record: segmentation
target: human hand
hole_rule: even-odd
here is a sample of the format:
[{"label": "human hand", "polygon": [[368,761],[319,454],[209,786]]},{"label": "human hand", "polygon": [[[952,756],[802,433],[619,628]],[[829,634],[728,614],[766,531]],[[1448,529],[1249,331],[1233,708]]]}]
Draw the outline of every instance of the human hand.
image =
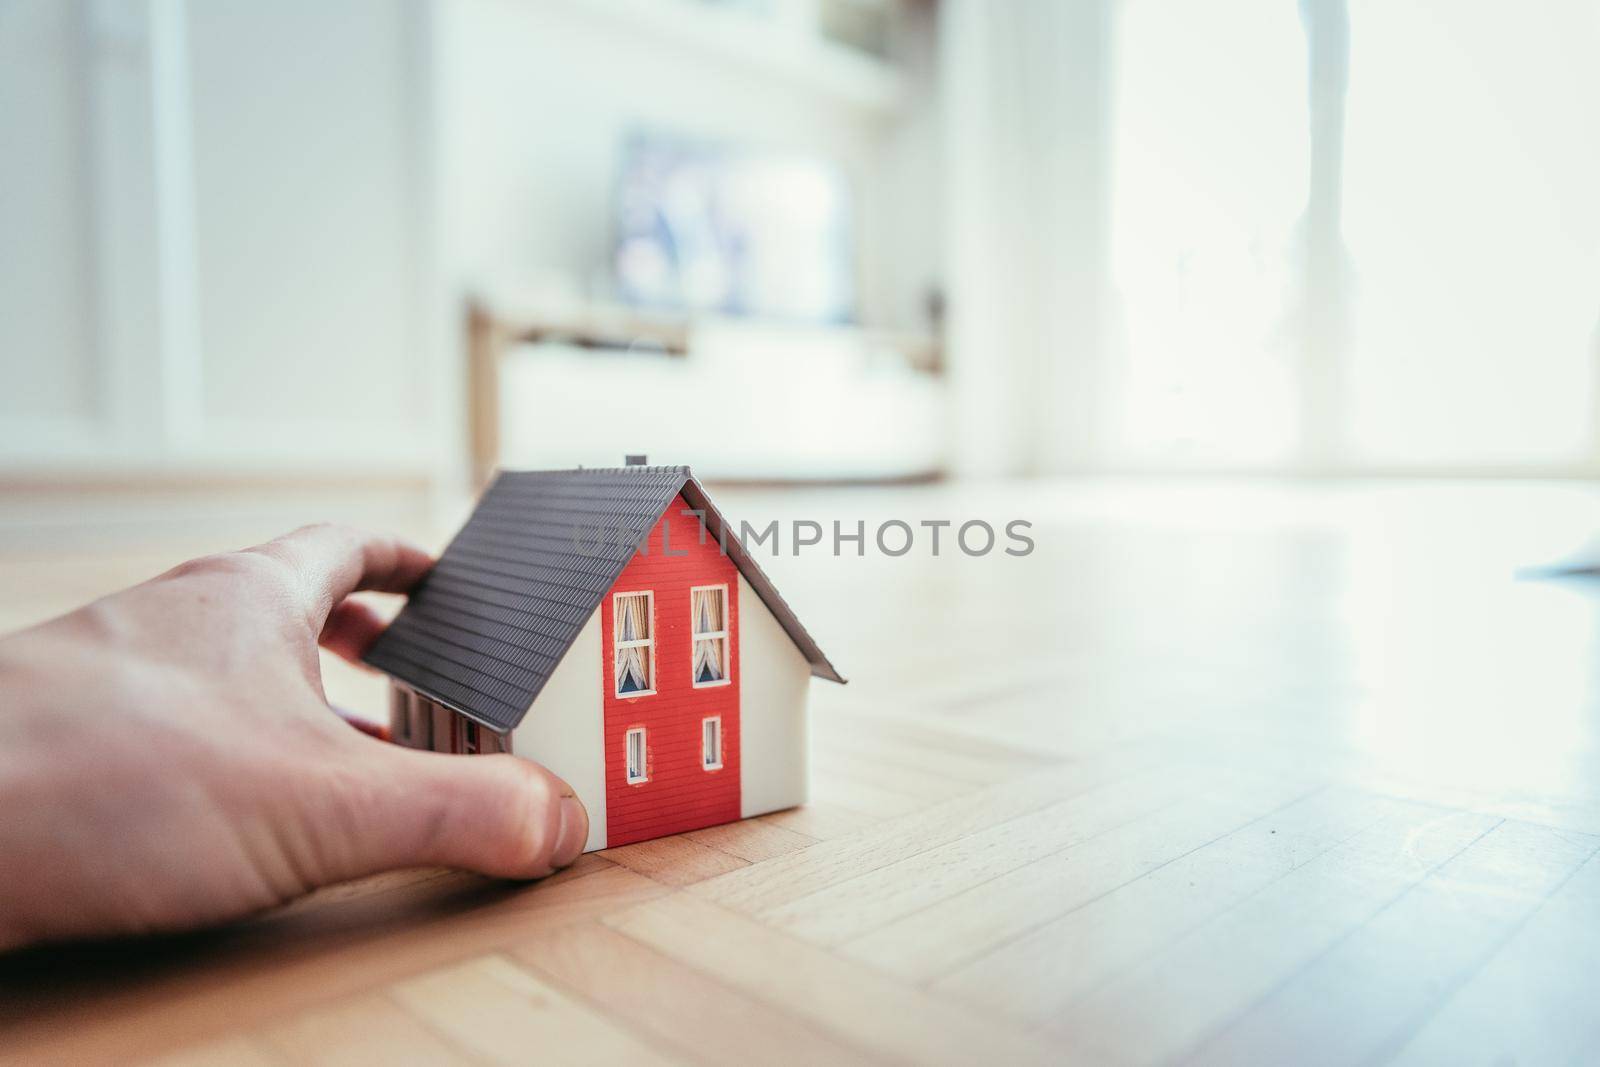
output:
[{"label": "human hand", "polygon": [[356,662],[385,625],[369,607],[347,597],[359,589],[402,593],[426,573],[433,560],[414,546],[333,526],[312,526],[255,548],[195,560],[131,589],[0,641],[0,949],[42,940],[198,927],[275,905],[320,885],[406,865],[447,865],[508,878],[537,878],[575,861],[587,837],[587,814],[568,785],[536,764],[510,755],[456,756],[410,750],[363,735],[332,714],[322,689],[317,643]]}]

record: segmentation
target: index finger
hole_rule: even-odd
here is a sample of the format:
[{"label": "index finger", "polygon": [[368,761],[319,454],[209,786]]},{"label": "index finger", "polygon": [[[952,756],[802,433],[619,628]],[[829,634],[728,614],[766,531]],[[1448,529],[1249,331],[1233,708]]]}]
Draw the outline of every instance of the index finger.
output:
[{"label": "index finger", "polygon": [[406,592],[431,569],[434,560],[427,551],[403,539],[333,524],[306,526],[260,546],[255,550],[279,559],[288,565],[296,577],[296,595],[313,630],[319,633],[335,606],[356,591]]}]

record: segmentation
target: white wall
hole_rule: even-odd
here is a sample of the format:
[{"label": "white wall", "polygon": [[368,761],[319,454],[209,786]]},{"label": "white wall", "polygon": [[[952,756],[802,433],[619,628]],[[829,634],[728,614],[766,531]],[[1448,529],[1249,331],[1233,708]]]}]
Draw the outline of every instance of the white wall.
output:
[{"label": "white wall", "polygon": [[266,4],[229,0],[19,0],[0,7],[0,254],[0,472],[261,472],[354,477],[362,472],[431,474],[436,463],[439,295],[431,264],[429,5],[423,2],[288,0]]},{"label": "white wall", "polygon": [[600,614],[596,610],[574,641],[512,736],[512,754],[538,762],[570,784],[589,813],[589,836],[584,851],[606,848],[607,823],[604,760],[604,724]]},{"label": "white wall", "polygon": [[426,416],[421,290],[422,220],[428,208],[418,166],[414,12],[389,0],[356,2],[205,0],[189,6],[196,250],[202,353],[200,408],[220,431],[251,438],[288,416],[296,428],[341,427],[335,439],[417,459],[419,439],[407,430]]},{"label": "white wall", "polygon": [[741,813],[742,818],[795,806],[807,800],[808,753],[807,703],[811,678],[809,664],[742,575],[739,580],[739,646]]},{"label": "white wall", "polygon": [[0,7],[0,130],[7,131],[0,166],[0,246],[27,250],[30,255],[0,254],[0,351],[7,352],[4,389],[0,389],[0,416],[11,419],[76,421],[91,418],[98,404],[93,377],[93,321],[81,312],[82,291],[89,285],[91,265],[85,187],[88,147],[86,143],[87,87],[75,75],[86,47],[79,12],[73,6],[47,0],[22,0]]},{"label": "white wall", "polygon": [[862,222],[861,273],[864,314],[876,325],[914,325],[938,265],[931,12],[921,11],[908,30],[917,62],[904,75],[739,12],[681,0],[71,0],[11,0],[0,8],[0,477],[52,489],[58,481],[194,484],[196,477],[453,487],[465,471],[461,300],[476,287],[537,298],[539,278],[585,293],[610,266],[613,186],[624,136],[639,124],[827,156],[852,175]]}]

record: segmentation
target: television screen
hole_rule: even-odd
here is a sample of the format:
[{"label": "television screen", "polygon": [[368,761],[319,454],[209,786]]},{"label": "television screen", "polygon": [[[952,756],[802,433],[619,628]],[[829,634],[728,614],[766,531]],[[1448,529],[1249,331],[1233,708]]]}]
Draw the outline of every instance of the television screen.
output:
[{"label": "television screen", "polygon": [[626,146],[619,190],[616,274],[620,298],[638,306],[831,323],[852,321],[856,305],[851,200],[847,182],[838,168],[819,159],[653,135],[635,135]]}]

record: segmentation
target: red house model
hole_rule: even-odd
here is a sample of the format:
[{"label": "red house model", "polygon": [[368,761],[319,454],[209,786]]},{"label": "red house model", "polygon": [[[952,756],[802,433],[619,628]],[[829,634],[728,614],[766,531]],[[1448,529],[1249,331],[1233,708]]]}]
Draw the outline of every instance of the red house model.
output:
[{"label": "red house model", "polygon": [[394,740],[414,747],[460,753],[508,752],[538,761],[572,785],[591,815],[587,851],[626,844],[791,807],[806,799],[806,699],[811,675],[843,682],[686,468],[640,465],[619,468],[500,473],[467,523],[366,659],[392,678],[391,729]]}]

